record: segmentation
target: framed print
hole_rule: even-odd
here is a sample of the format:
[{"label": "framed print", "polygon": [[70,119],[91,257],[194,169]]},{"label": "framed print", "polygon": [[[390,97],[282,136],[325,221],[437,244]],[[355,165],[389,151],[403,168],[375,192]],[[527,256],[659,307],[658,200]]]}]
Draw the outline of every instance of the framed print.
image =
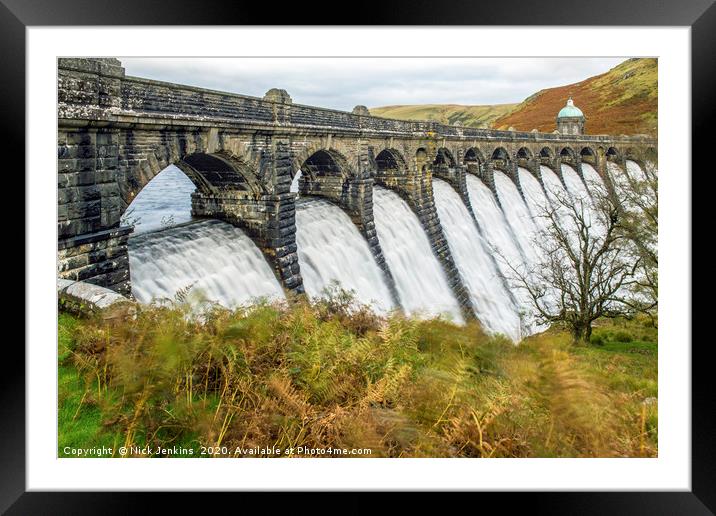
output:
[{"label": "framed print", "polygon": [[2,81],[6,142],[24,162],[26,193],[26,350],[5,377],[2,506],[9,513],[132,511],[128,491],[517,491],[542,512],[713,513],[713,391],[706,384],[708,361],[691,337],[691,169],[707,167],[695,141],[710,133],[714,8],[708,1],[684,5],[558,4],[540,7],[445,5],[438,14],[421,6],[358,11],[346,26],[300,14],[266,20],[263,5],[125,5],[4,1],[2,38],[7,72]]}]

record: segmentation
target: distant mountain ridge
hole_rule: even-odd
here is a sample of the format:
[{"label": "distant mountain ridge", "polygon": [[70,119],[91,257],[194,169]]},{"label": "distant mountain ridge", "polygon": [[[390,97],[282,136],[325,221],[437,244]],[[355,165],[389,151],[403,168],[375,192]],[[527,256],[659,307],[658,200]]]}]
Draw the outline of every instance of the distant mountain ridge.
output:
[{"label": "distant mountain ridge", "polygon": [[518,104],[482,105],[470,106],[430,104],[424,105],[385,106],[371,109],[371,113],[378,116],[408,120],[431,120],[453,124],[457,121],[464,126],[528,131],[535,129],[545,132],[556,130],[556,115],[570,96],[586,116],[586,134],[645,134],[656,136],[658,112],[658,63],[656,58],[635,58],[627,60],[606,72],[573,84],[541,90]]}]

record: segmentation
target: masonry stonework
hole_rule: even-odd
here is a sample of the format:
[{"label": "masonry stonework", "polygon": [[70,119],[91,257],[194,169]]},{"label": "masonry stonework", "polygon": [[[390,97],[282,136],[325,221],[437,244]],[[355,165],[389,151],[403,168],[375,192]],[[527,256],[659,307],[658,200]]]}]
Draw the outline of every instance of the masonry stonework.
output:
[{"label": "masonry stonework", "polygon": [[194,216],[217,218],[243,228],[263,252],[287,291],[303,292],[295,235],[295,194],[288,190],[300,168],[299,195],[324,197],[344,209],[366,239],[396,301],[397,291],[377,237],[373,215],[373,186],[379,184],[400,194],[416,213],[466,315],[473,314],[470,297],[453,261],[438,217],[432,191],[433,175],[451,183],[472,213],[464,175],[474,173],[494,190],[493,169],[504,170],[521,191],[516,167],[524,166],[541,181],[539,164],[545,164],[560,174],[560,162],[571,163],[581,176],[581,161],[590,162],[605,179],[608,160],[624,165],[625,160],[656,159],[656,140],[644,137],[577,135],[476,129],[424,121],[402,121],[374,117],[361,105],[351,113],[295,104],[286,90],[274,89],[258,98],[127,76],[118,59],[58,59],[58,276],[86,281],[127,294],[131,293],[131,275],[126,245],[133,228],[119,225],[122,215],[139,192],[160,171],[174,163],[197,185],[191,201]]}]

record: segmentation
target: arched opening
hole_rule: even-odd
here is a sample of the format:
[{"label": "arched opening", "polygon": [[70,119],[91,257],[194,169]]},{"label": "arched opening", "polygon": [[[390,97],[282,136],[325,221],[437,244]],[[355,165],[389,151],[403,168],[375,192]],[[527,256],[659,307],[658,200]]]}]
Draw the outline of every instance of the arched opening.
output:
[{"label": "arched opening", "polygon": [[575,153],[573,149],[569,147],[564,147],[560,152],[560,157],[563,159],[573,159],[575,155]]},{"label": "arched opening", "polygon": [[502,170],[507,170],[509,162],[509,153],[502,147],[497,147],[493,152],[491,158],[492,164],[494,168]]},{"label": "arched opening", "polygon": [[532,153],[531,152],[528,148],[524,147],[523,147],[518,150],[517,154],[517,158],[526,160],[531,158],[532,157]]},{"label": "arched opening", "polygon": [[529,162],[532,157],[531,151],[527,147],[522,147],[517,151],[516,158],[517,163],[519,167],[525,168],[529,168]]},{"label": "arched opening", "polygon": [[474,148],[469,148],[464,157],[464,162],[467,172],[475,175],[479,175],[480,169],[480,164],[484,162],[484,158],[478,149]]},{"label": "arched opening", "polygon": [[448,149],[444,148],[440,148],[437,152],[436,157],[434,161],[434,165],[439,165],[437,166],[445,165],[451,168],[455,166],[455,161],[452,154]]},{"label": "arched opening", "polygon": [[346,188],[349,176],[349,169],[346,159],[336,151],[329,149],[315,151],[302,162],[298,168],[301,174],[298,183],[298,190],[301,195],[319,195],[335,199],[339,199]]},{"label": "arched opening", "polygon": [[580,152],[581,160],[592,165],[596,165],[596,152],[590,147],[583,147]]},{"label": "arched opening", "polygon": [[552,159],[553,157],[553,152],[547,147],[543,147],[540,151],[540,158],[547,159]]},{"label": "arched opening", "polygon": [[375,158],[377,173],[379,177],[392,176],[405,175],[406,167],[403,157],[399,152],[393,149],[384,149]]},{"label": "arched opening", "polygon": [[124,211],[120,219],[120,226],[134,226],[134,234],[146,233],[166,228],[192,220],[191,205],[191,195],[196,189],[196,185],[178,166],[170,165],[153,177],[139,192],[132,200]]},{"label": "arched opening", "polygon": [[146,174],[146,170],[139,169],[120,184],[123,199],[126,205],[120,214],[120,226],[135,225],[135,233],[141,233],[169,227],[192,219],[192,193],[215,194],[228,191],[240,193],[252,197],[260,194],[263,190],[256,176],[245,162],[232,156],[220,154],[195,153],[187,156],[155,174]]},{"label": "arched opening", "polygon": [[618,150],[614,147],[609,147],[607,150],[606,155],[607,159],[611,161],[611,160],[615,160],[619,158],[619,154]]},{"label": "arched opening", "polygon": [[447,178],[451,177],[455,167],[455,162],[454,158],[449,150],[445,148],[439,148],[436,155],[435,159],[432,164],[432,172],[437,176]]},{"label": "arched opening", "polygon": [[266,210],[255,209],[264,190],[248,164],[239,158],[224,154],[197,153],[189,155],[155,175],[134,198],[122,216],[121,224],[135,226],[127,244],[128,264],[133,296],[140,302],[148,303],[155,299],[173,299],[180,292],[188,293],[194,299],[204,298],[230,308],[263,296],[273,299],[284,298],[278,270],[271,265],[272,255],[265,253],[266,243],[257,233],[268,226]]},{"label": "arched opening", "polygon": [[344,171],[341,163],[343,160],[337,153],[325,150],[319,150],[306,159],[301,166],[301,170],[314,177],[337,176],[342,176]]},{"label": "arched opening", "polygon": [[198,153],[187,156],[177,164],[190,178],[200,185],[199,188],[211,192],[227,190],[258,193],[262,190],[255,175],[243,161],[217,154],[210,154]]}]

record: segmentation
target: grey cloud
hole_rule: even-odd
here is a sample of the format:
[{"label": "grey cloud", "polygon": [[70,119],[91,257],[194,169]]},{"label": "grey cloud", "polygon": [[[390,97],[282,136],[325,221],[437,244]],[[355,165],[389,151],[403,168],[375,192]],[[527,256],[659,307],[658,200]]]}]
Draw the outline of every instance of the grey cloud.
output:
[{"label": "grey cloud", "polygon": [[294,102],[350,111],[357,104],[372,106],[399,104],[487,104],[519,102],[540,89],[577,82],[606,71],[627,58],[356,58],[128,58],[120,58],[128,74],[161,80],[261,97],[269,89],[275,87],[287,89]]}]

